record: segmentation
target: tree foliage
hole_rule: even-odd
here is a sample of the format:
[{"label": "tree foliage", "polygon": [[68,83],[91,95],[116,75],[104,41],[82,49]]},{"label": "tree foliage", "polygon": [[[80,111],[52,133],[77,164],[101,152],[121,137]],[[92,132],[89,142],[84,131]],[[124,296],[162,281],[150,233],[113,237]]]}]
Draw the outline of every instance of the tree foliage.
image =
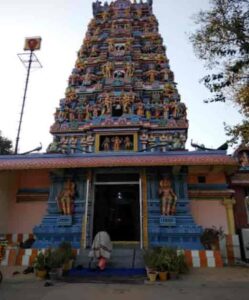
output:
[{"label": "tree foliage", "polygon": [[239,141],[248,144],[249,142],[249,123],[247,120],[249,117],[249,0],[210,0],[211,8],[207,11],[200,11],[195,17],[195,21],[199,28],[189,37],[192,43],[197,57],[205,61],[207,67],[212,73],[205,76],[202,80],[205,86],[210,90],[213,95],[211,99],[206,100],[205,102],[211,102],[231,100],[238,104],[241,112],[246,119],[243,123],[234,127],[227,127],[227,134],[232,137],[231,142],[235,143]]},{"label": "tree foliage", "polygon": [[3,137],[1,133],[1,130],[0,133],[0,155],[6,155],[14,153],[12,151],[12,141],[7,138]]}]

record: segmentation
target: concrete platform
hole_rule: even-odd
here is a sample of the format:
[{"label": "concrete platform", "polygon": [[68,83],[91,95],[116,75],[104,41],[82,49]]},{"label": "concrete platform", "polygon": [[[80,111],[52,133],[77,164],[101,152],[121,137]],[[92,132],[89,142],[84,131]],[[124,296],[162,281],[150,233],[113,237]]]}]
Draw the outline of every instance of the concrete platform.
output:
[{"label": "concrete platform", "polygon": [[208,300],[212,299],[227,300],[232,300],[236,299],[243,300],[248,300],[249,288],[249,269],[245,267],[240,267],[217,269],[192,269],[189,275],[182,276],[179,280],[170,281],[163,283],[158,282],[151,284],[144,282],[140,284],[136,284],[78,283],[72,283],[58,282],[49,287],[44,287],[44,281],[38,280],[32,275],[9,276],[14,269],[3,270],[7,276],[0,288],[0,300],[93,300],[97,299],[106,300],[121,300],[126,299],[133,300],[160,300],[164,299],[185,300]]}]

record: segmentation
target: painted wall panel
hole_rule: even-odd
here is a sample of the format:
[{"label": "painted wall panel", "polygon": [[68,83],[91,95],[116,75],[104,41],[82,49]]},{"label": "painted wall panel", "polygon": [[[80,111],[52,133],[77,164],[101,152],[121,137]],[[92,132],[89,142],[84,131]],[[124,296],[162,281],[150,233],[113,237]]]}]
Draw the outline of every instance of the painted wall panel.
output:
[{"label": "painted wall panel", "polygon": [[14,173],[9,171],[7,172],[1,172],[0,175],[0,233],[8,233],[8,228],[9,214],[10,208],[9,203],[9,199],[13,198],[15,194],[15,192],[12,187],[16,185],[15,184],[16,177]]},{"label": "painted wall panel", "polygon": [[223,206],[222,201],[216,200],[218,201],[212,200],[191,200],[190,203],[191,211],[194,218],[197,224],[203,226],[203,228],[209,228],[213,226],[216,226],[217,228],[222,227],[225,233],[228,233],[227,217],[226,213],[226,209],[224,205]]}]

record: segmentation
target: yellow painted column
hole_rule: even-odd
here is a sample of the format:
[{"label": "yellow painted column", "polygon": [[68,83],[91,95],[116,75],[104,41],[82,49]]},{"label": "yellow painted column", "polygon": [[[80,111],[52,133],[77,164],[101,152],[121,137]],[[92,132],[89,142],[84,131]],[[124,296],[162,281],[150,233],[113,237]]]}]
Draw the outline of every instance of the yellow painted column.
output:
[{"label": "yellow painted column", "polygon": [[143,209],[142,213],[143,219],[142,217],[143,223],[142,223],[143,225],[143,248],[146,249],[148,248],[148,217],[147,198],[147,184],[146,171],[144,168],[141,172],[142,188],[142,209]]},{"label": "yellow painted column", "polygon": [[235,234],[235,227],[234,216],[233,207],[235,203],[235,199],[224,199],[223,202],[224,207],[225,205],[226,210],[228,226],[229,234]]}]

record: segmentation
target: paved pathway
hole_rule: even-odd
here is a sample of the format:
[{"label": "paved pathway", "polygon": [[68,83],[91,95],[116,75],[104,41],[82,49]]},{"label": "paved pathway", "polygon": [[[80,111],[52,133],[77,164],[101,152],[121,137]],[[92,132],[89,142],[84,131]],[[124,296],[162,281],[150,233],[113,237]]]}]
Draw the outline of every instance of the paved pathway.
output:
[{"label": "paved pathway", "polygon": [[131,285],[123,284],[95,284],[83,283],[71,284],[60,282],[51,287],[44,287],[44,282],[39,280],[35,279],[33,275],[18,275],[13,278],[7,278],[0,288],[0,300],[93,300],[121,300],[125,299],[130,300],[160,300],[164,299],[171,300],[235,300],[249,300],[249,268],[235,267],[234,268],[212,269],[206,269],[192,270],[190,274],[183,276],[180,280],[174,281],[169,281],[164,283]]}]

